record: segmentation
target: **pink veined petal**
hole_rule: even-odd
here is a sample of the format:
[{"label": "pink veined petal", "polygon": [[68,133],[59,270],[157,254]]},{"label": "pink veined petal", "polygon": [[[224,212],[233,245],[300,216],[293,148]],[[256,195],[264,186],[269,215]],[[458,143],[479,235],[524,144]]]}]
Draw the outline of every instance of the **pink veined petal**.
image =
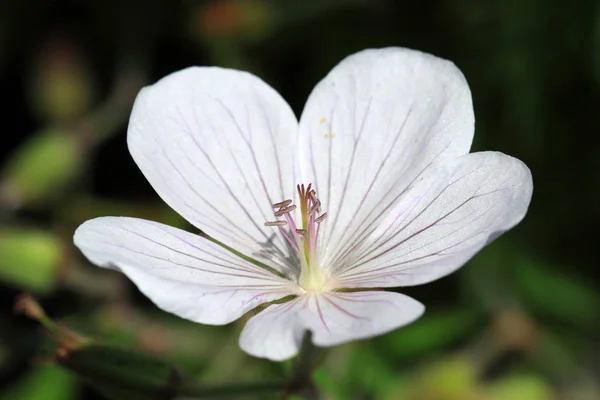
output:
[{"label": "pink veined petal", "polygon": [[315,345],[323,347],[332,346],[355,340],[368,338],[383,334],[412,322],[421,316],[425,307],[417,301],[402,294],[379,291],[367,291],[363,292],[310,292],[285,304],[272,305],[248,321],[240,337],[240,345],[243,350],[254,356],[279,361],[293,357],[298,352],[304,333],[309,329],[313,334],[312,339]]},{"label": "pink veined petal", "polygon": [[296,285],[236,256],[212,242],[187,232],[155,222],[135,218],[115,217],[102,217],[85,222],[75,232],[74,243],[93,264],[119,270],[129,277],[147,297],[164,310],[196,322],[219,325],[229,323],[260,304],[278,299],[299,292]]},{"label": "pink veined petal", "polygon": [[163,200],[189,221],[209,235],[250,257],[263,261],[282,271],[294,273],[295,266],[289,260],[288,243],[273,228],[265,227],[264,222],[274,219],[272,204],[293,196],[296,182],[294,171],[296,153],[297,121],[291,109],[275,90],[252,74],[235,70],[212,67],[193,67],[172,74],[141,91],[136,99],[129,124],[127,141],[132,156],[145,176]]},{"label": "pink veined petal", "polygon": [[303,182],[312,182],[328,216],[320,231],[321,259],[325,268],[335,268],[337,258],[374,231],[382,220],[416,178],[436,161],[467,154],[473,138],[474,120],[470,91],[464,77],[453,63],[422,52],[401,48],[364,50],[346,58],[329,73],[315,88],[309,98],[300,120],[300,169]]},{"label": "pink veined petal", "polygon": [[447,275],[461,266],[483,247],[504,232],[519,223],[526,213],[532,195],[533,185],[530,171],[520,160],[494,151],[469,154],[440,164],[421,177],[419,181],[388,214],[373,233],[351,249],[337,271],[337,284],[342,287],[390,287],[423,284]]}]

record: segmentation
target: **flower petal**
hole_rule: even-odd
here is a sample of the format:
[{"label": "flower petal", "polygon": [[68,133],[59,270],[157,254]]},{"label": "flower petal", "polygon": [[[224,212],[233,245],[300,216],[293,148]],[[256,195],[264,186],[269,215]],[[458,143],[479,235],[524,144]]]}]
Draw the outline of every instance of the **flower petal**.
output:
[{"label": "flower petal", "polygon": [[425,307],[416,300],[401,294],[381,291],[366,291],[362,292],[310,292],[288,303],[272,305],[251,319],[244,328],[240,338],[240,345],[243,350],[254,356],[279,361],[293,357],[298,351],[305,332],[309,329],[313,334],[312,339],[315,345],[324,347],[336,345],[354,340],[367,338],[383,334],[412,322],[421,316]]},{"label": "flower petal", "polygon": [[351,250],[340,264],[338,284],[344,287],[386,287],[416,285],[435,280],[459,268],[484,246],[521,221],[526,213],[531,198],[533,186],[530,171],[521,161],[501,153],[493,152],[482,152],[467,155],[442,163],[421,177],[420,182],[410,189],[372,234],[363,240],[353,242]]},{"label": "flower petal", "polygon": [[303,182],[315,185],[324,210],[328,212],[328,218],[321,228],[321,248],[327,252],[320,256],[325,266],[332,267],[330,261],[344,251],[344,244],[355,234],[359,236],[372,224],[376,224],[418,175],[435,161],[467,154],[473,138],[474,120],[470,90],[461,72],[450,62],[425,53],[401,48],[387,48],[376,50],[366,50],[348,57],[333,69],[315,88],[309,98],[300,121],[300,168]]},{"label": "flower petal", "polygon": [[274,229],[263,226],[265,221],[274,219],[272,204],[293,196],[295,181],[294,171],[297,122],[291,109],[278,93],[257,77],[247,73],[229,69],[194,67],[177,72],[142,90],[136,99],[130,120],[127,139],[130,151],[136,163],[162,199],[184,217],[207,234],[249,256],[275,265],[282,270],[289,265],[287,243]]},{"label": "flower petal", "polygon": [[238,257],[212,242],[187,232],[155,222],[135,218],[115,217],[102,217],[85,222],[75,232],[74,243],[92,263],[121,271],[131,279],[146,296],[162,309],[192,321],[209,324],[222,324],[229,323],[260,304],[278,299],[297,292],[297,286],[253,264]]}]

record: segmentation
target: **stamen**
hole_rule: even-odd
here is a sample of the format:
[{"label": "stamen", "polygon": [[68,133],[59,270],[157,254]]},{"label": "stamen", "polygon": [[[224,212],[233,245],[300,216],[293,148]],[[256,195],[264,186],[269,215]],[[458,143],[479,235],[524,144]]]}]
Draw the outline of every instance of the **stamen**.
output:
[{"label": "stamen", "polygon": [[310,216],[320,211],[320,203],[317,199],[317,201],[309,210],[307,214]]},{"label": "stamen", "polygon": [[316,223],[320,223],[326,219],[327,217],[327,213],[323,213],[323,214],[316,218],[315,221]]},{"label": "stamen", "polygon": [[278,221],[268,221],[263,224],[266,226],[283,226],[287,225],[287,223],[286,221],[282,221],[276,220]]},{"label": "stamen", "polygon": [[295,205],[290,205],[292,206],[284,207],[275,212],[274,215],[277,217],[281,216],[290,212],[296,209],[298,207]]},{"label": "stamen", "polygon": [[298,252],[300,252],[300,250],[296,241],[291,239],[290,237],[282,227],[279,227],[279,230],[291,246]]},{"label": "stamen", "polygon": [[289,199],[287,200],[286,200],[276,203],[272,205],[274,209],[277,209],[284,208],[291,204],[292,202],[293,201]]},{"label": "stamen", "polygon": [[[320,267],[318,250],[320,223],[327,219],[327,213],[321,214],[321,201],[317,198],[317,194],[312,185],[299,184],[296,186],[298,199],[297,206],[290,199],[272,204],[276,220],[265,222],[264,226],[276,226],[287,242],[298,254],[301,270],[298,279],[299,284],[306,290],[321,290],[326,281],[326,277]],[[300,219],[298,223],[293,219],[296,214]],[[295,214],[290,213],[298,208],[300,212]],[[282,220],[277,219],[283,216]]]},{"label": "stamen", "polygon": [[[320,200],[316,197],[316,193],[315,190],[311,190],[308,194],[309,199],[315,204],[317,205],[316,212],[319,213],[321,212],[321,204]],[[312,211],[312,207],[310,212],[309,210],[309,215],[311,215]]]}]

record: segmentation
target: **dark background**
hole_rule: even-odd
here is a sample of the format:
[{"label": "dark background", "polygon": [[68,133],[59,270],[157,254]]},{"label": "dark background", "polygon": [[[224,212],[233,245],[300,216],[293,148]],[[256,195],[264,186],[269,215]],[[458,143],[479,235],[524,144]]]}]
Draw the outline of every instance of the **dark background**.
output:
[{"label": "dark background", "polygon": [[331,350],[316,378],[324,398],[447,400],[497,400],[600,399],[597,378],[600,374],[599,353],[600,298],[599,287],[600,157],[598,119],[600,111],[600,2],[591,0],[453,0],[429,1],[355,0],[290,1],[274,0],[184,1],[5,1],[0,1],[0,97],[2,101],[0,151],[0,400],[95,398],[96,390],[60,369],[46,365],[52,354],[44,351],[48,341],[39,325],[13,312],[14,298],[27,291],[42,303],[48,315],[80,333],[172,361],[193,378],[206,383],[263,380],[284,375],[288,366],[248,358],[236,345],[241,322],[225,328],[197,326],[158,311],[118,274],[88,266],[70,242],[73,230],[86,219],[104,215],[136,215],[186,228],[186,223],[162,204],[129,157],[125,144],[126,122],[137,90],[171,72],[192,65],[216,65],[250,70],[277,89],[299,115],[311,88],[342,58],[361,49],[391,46],[415,48],[453,61],[465,74],[473,94],[476,119],[475,150],[499,150],[523,160],[533,172],[534,194],[529,213],[521,224],[486,248],[460,271],[435,283],[402,290],[428,306],[426,316],[411,326],[370,341],[358,342]]}]

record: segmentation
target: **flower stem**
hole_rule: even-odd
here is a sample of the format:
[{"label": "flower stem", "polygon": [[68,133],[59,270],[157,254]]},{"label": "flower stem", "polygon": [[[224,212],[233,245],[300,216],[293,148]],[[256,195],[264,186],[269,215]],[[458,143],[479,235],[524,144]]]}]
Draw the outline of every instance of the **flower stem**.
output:
[{"label": "flower stem", "polygon": [[313,381],[312,374],[314,370],[322,360],[324,355],[323,350],[315,346],[312,341],[312,333],[308,330],[304,336],[300,352],[293,368],[292,376],[288,387],[287,394],[297,394],[312,399],[318,398],[317,390]]},{"label": "flower stem", "polygon": [[21,313],[32,319],[38,321],[47,331],[51,335],[58,341],[63,344],[67,344],[71,347],[75,348],[87,342],[86,338],[71,331],[64,326],[58,324],[46,315],[45,311],[33,297],[25,292],[16,297],[14,308],[15,313]]}]

